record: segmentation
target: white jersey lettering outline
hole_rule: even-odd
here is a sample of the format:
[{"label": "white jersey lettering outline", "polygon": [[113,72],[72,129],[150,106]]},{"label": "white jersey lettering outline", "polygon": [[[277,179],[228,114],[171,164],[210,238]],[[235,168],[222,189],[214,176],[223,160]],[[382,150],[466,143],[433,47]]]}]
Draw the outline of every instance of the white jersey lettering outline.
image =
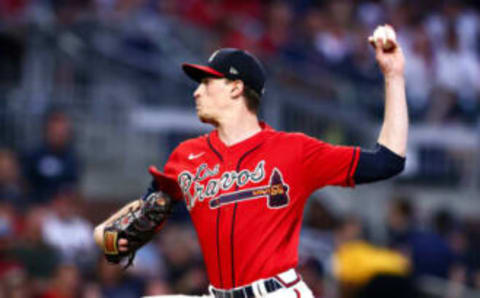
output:
[{"label": "white jersey lettering outline", "polygon": [[[203,202],[207,198],[212,198],[216,196],[220,190],[229,190],[235,183],[239,188],[251,182],[257,184],[264,180],[266,176],[265,169],[265,160],[260,160],[253,171],[246,169],[241,170],[240,172],[234,171],[227,171],[222,174],[220,178],[213,178],[208,181],[206,185],[198,183],[218,174],[219,172],[220,165],[216,164],[211,170],[206,163],[202,163],[197,167],[195,175],[186,170],[180,173],[178,177],[178,182],[186,200],[187,209],[190,210],[194,207],[197,201]],[[192,185],[193,187],[193,195],[192,192]]]}]

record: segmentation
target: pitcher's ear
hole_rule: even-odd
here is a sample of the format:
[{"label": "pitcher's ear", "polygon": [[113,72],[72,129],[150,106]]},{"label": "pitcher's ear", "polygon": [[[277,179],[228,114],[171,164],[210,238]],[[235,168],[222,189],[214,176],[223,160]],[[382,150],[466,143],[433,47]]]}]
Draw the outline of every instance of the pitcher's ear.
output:
[{"label": "pitcher's ear", "polygon": [[233,82],[232,80],[232,85],[231,94],[233,98],[236,98],[242,96],[244,91],[244,82],[240,80],[234,80]]}]

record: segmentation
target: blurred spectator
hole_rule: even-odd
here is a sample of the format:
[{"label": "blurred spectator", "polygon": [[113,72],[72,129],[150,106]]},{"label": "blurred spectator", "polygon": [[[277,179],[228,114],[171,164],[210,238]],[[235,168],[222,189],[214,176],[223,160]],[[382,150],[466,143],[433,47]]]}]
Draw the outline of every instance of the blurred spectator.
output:
[{"label": "blurred spectator", "polygon": [[0,297],[13,297],[11,298],[29,297],[29,288],[27,284],[27,275],[23,266],[16,258],[12,257],[11,251],[15,242],[15,237],[19,232],[20,227],[19,220],[11,205],[4,203],[0,203]]},{"label": "blurred spectator", "polygon": [[437,66],[436,77],[436,84],[439,89],[439,94],[433,98],[434,102],[430,112],[429,119],[437,122],[460,117],[460,120],[473,122],[477,114],[478,106],[478,97],[480,94],[480,66],[478,57],[473,52],[464,50],[460,47],[459,38],[454,27],[451,23],[447,28],[445,43],[438,49],[434,59]]},{"label": "blurred spectator", "polygon": [[413,120],[422,120],[429,109],[434,85],[432,78],[435,74],[435,66],[433,56],[433,49],[428,34],[422,24],[418,24],[412,28],[409,38],[410,40],[410,47],[407,45],[404,50],[408,61],[405,71],[408,103],[410,108],[409,112]]},{"label": "blurred spectator", "polygon": [[402,197],[398,197],[392,202],[389,210],[387,220],[388,240],[388,244],[390,247],[403,253],[408,256],[410,252],[409,242],[414,233],[415,219],[414,209],[408,198]]},{"label": "blurred spectator", "polygon": [[[359,1],[356,12],[356,16],[361,23],[367,25],[371,29],[384,22],[385,12],[384,8],[380,2],[372,1]],[[401,6],[406,8],[407,4]],[[398,25],[397,23],[394,24]]]},{"label": "blurred spectator", "polygon": [[98,276],[99,287],[92,288],[92,296],[95,289],[101,293],[99,297],[108,298],[122,298],[139,297],[145,294],[145,280],[134,276],[130,275],[128,271],[124,271],[120,266],[109,264],[103,256],[99,259],[97,272]]},{"label": "blurred spectator", "polygon": [[172,291],[169,285],[166,281],[159,279],[152,279],[154,280],[149,280],[147,286],[146,285],[145,296],[163,295],[172,293]]},{"label": "blurred spectator", "polygon": [[221,7],[221,1],[215,0],[211,1],[205,0],[192,0],[184,6],[184,14],[185,18],[196,25],[198,25],[213,29],[219,22],[224,14]]},{"label": "blurred spectator", "polygon": [[305,217],[305,223],[307,227],[313,228],[320,231],[331,231],[335,228],[338,223],[338,220],[336,215],[327,205],[324,201],[324,197],[319,195],[315,195],[310,198],[308,211]]},{"label": "blurred spectator", "polygon": [[69,25],[78,21],[88,13],[91,6],[91,0],[51,0],[50,3],[56,15],[57,21],[61,24]]},{"label": "blurred spectator", "polygon": [[28,4],[29,0],[3,0],[1,1],[0,2],[0,14],[2,18],[6,18],[16,16],[22,12]]},{"label": "blurred spectator", "polygon": [[449,35],[448,31],[453,29],[455,34],[459,39],[459,49],[463,52],[475,51],[476,44],[479,39],[479,18],[478,11],[473,10],[471,7],[473,3],[469,5],[464,1],[437,1],[436,6],[439,6],[439,9],[431,11],[425,18],[425,24],[435,46],[438,47],[445,43]]},{"label": "blurred spectator", "polygon": [[219,35],[219,45],[215,46],[217,48],[224,47],[241,48],[252,49],[254,46],[254,37],[249,35],[245,25],[242,20],[234,17],[230,18],[222,19],[217,28]]},{"label": "blurred spectator", "polygon": [[448,274],[449,279],[461,284],[466,284],[466,270],[465,265],[467,244],[465,234],[458,229],[458,225],[452,213],[448,209],[442,208],[433,214],[433,223],[432,225],[435,232],[441,237],[446,240],[449,248],[452,254],[452,259]]},{"label": "blurred spectator", "polygon": [[324,279],[324,270],[322,266],[318,261],[313,258],[312,258],[300,263],[297,269],[302,278],[309,286],[315,297],[324,297],[325,291],[324,286],[325,288],[323,277]]},{"label": "blurred spectator", "polygon": [[160,248],[165,260],[165,264],[169,270],[167,273],[166,279],[175,292],[180,292],[191,295],[200,295],[207,291],[208,284],[207,275],[201,258],[200,249],[194,235],[195,234],[191,227],[180,225],[176,225],[170,224],[162,231],[160,241]]},{"label": "blurred spectator", "polygon": [[137,251],[133,264],[133,265],[129,270],[137,276],[147,279],[151,280],[156,279],[163,278],[167,269],[157,249],[155,239]]},{"label": "blurred spectator", "polygon": [[[414,297],[410,295],[414,290],[412,286],[407,281],[410,269],[410,265],[409,260],[402,255],[392,250],[375,246],[361,239],[361,226],[359,221],[353,217],[347,217],[344,222],[340,224],[335,233],[337,245],[336,251],[333,256],[334,272],[340,284],[341,293],[341,297],[384,297],[387,292],[389,297]],[[373,283],[375,292],[371,290]]]},{"label": "blurred spectator", "polygon": [[414,275],[419,276],[426,275],[439,277],[444,279],[448,279],[450,272],[455,261],[453,252],[446,240],[436,233],[428,230],[423,231],[418,231],[411,236],[410,243],[411,256],[414,267]]},{"label": "blurred spectator", "polygon": [[81,289],[82,281],[81,276],[78,270],[74,265],[66,264],[61,264],[57,269],[54,276],[52,278],[49,287],[39,298],[72,298],[79,297],[79,292]]},{"label": "blurred spectator", "polygon": [[351,31],[348,30],[353,14],[353,2],[343,0],[341,1],[332,1],[327,4],[327,14],[323,15],[326,17],[325,26],[321,31],[318,31],[315,37],[315,44],[318,51],[326,61],[328,67],[333,71],[338,71],[338,67],[342,67],[351,55],[353,49]]},{"label": "blurred spectator", "polygon": [[97,250],[92,237],[93,229],[92,224],[79,215],[78,203],[77,193],[71,189],[61,189],[54,195],[53,200],[50,206],[50,212],[46,217],[42,226],[42,234],[46,243],[54,247],[59,251],[62,262],[65,262],[77,264],[82,269],[88,270],[93,264],[96,258],[95,253]]},{"label": "blurred spectator", "polygon": [[29,284],[27,272],[22,267],[18,266],[16,267],[12,267],[7,270],[3,270],[0,273],[0,297],[11,298],[31,298],[35,297],[33,292]]},{"label": "blurred spectator", "polygon": [[47,211],[42,208],[31,208],[26,212],[22,231],[18,236],[11,249],[10,255],[14,256],[25,268],[28,273],[32,290],[36,293],[43,292],[47,286],[47,282],[54,272],[59,262],[58,252],[52,247],[46,243],[42,237],[42,227]]},{"label": "blurred spectator", "polygon": [[0,202],[6,202],[16,207],[17,210],[21,212],[27,208],[27,199],[25,191],[24,192],[26,186],[21,176],[21,168],[19,162],[15,153],[5,149],[0,149]]},{"label": "blurred spectator", "polygon": [[20,219],[12,205],[1,201],[0,206],[0,252],[2,254],[10,249],[14,242],[15,236],[20,232],[21,226]]},{"label": "blurred spectator", "polygon": [[24,163],[26,176],[32,187],[32,196],[36,203],[45,203],[49,201],[53,195],[61,188],[66,186],[73,187],[77,185],[79,177],[79,162],[73,147],[71,120],[63,111],[55,110],[47,115],[44,134],[44,143],[37,149],[27,155]]},{"label": "blurred spectator", "polygon": [[335,213],[331,210],[325,202],[326,197],[314,195],[308,202],[309,206],[306,209],[305,220],[300,237],[299,250],[299,264],[297,268],[302,277],[309,286],[315,297],[330,297],[327,293],[326,285],[329,281],[326,279],[331,278],[331,261],[332,255],[335,249],[335,245],[333,232],[338,220]]},{"label": "blurred spectator", "polygon": [[392,247],[400,251],[405,255],[411,258],[413,269],[413,273],[416,277],[423,276],[433,276],[445,279],[449,278],[451,270],[456,263],[455,255],[445,236],[446,230],[450,228],[449,218],[438,216],[435,221],[433,229],[420,229],[415,217],[415,209],[408,198],[400,198],[393,203],[389,212],[388,222],[389,228],[389,242]]},{"label": "blurred spectator", "polygon": [[285,1],[274,1],[268,8],[266,17],[265,28],[263,35],[260,39],[259,45],[262,56],[267,57],[283,52],[290,41],[292,33],[293,13],[289,3]]},{"label": "blurred spectator", "polygon": [[183,10],[184,17],[195,24],[198,25],[213,29],[224,19],[230,18],[251,19],[260,17],[262,9],[261,1],[257,0],[248,0],[242,1],[228,0],[224,1],[214,0],[187,0],[189,1],[184,1]]}]

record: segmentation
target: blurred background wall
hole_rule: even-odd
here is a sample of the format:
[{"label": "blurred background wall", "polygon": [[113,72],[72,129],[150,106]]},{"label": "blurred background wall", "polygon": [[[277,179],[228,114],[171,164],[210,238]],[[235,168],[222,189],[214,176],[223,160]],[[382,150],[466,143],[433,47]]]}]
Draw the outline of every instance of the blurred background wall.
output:
[{"label": "blurred background wall", "polygon": [[[480,137],[479,114],[480,92],[480,14],[478,1],[424,1],[392,0],[386,1],[322,0],[279,1],[241,0],[0,0],[0,219],[2,291],[5,297],[131,297],[146,293],[205,292],[207,282],[186,211],[179,209],[169,228],[139,255],[135,269],[127,274],[102,263],[90,239],[91,228],[118,206],[141,195],[149,184],[148,165],[162,166],[171,150],[182,140],[211,130],[196,119],[192,95],[195,85],[181,73],[181,62],[204,63],[210,53],[220,47],[242,47],[261,57],[269,76],[260,116],[276,129],[304,132],[329,142],[374,148],[383,113],[383,80],[366,40],[377,24],[392,23],[405,53],[407,87],[411,124],[406,172],[394,179],[350,190],[328,188],[313,195],[306,210],[301,249],[301,271],[319,297],[374,297],[367,287],[381,271],[404,277],[426,297],[477,297],[480,286]],[[361,255],[384,255],[376,249],[389,249],[380,264],[397,264],[388,253],[393,252],[406,259],[408,270],[390,270],[367,267],[353,279],[331,264],[343,262],[342,244],[363,242],[346,250]],[[171,240],[184,250],[169,247]]]}]

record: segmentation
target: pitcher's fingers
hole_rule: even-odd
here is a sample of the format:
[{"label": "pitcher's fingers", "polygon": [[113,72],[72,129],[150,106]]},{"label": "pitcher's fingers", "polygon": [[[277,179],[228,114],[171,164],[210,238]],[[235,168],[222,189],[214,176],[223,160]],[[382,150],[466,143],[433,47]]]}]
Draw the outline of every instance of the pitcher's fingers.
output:
[{"label": "pitcher's fingers", "polygon": [[375,43],[375,50],[377,58],[383,54],[383,48],[382,41],[380,40],[376,40]]},{"label": "pitcher's fingers", "polygon": [[387,50],[390,51],[394,51],[398,46],[398,44],[396,40],[394,39],[388,38],[387,40],[387,44],[391,44],[391,47]]},{"label": "pitcher's fingers", "polygon": [[121,238],[123,239],[119,239],[118,243],[118,247],[119,251],[125,252],[128,251],[128,241],[129,240]]}]

